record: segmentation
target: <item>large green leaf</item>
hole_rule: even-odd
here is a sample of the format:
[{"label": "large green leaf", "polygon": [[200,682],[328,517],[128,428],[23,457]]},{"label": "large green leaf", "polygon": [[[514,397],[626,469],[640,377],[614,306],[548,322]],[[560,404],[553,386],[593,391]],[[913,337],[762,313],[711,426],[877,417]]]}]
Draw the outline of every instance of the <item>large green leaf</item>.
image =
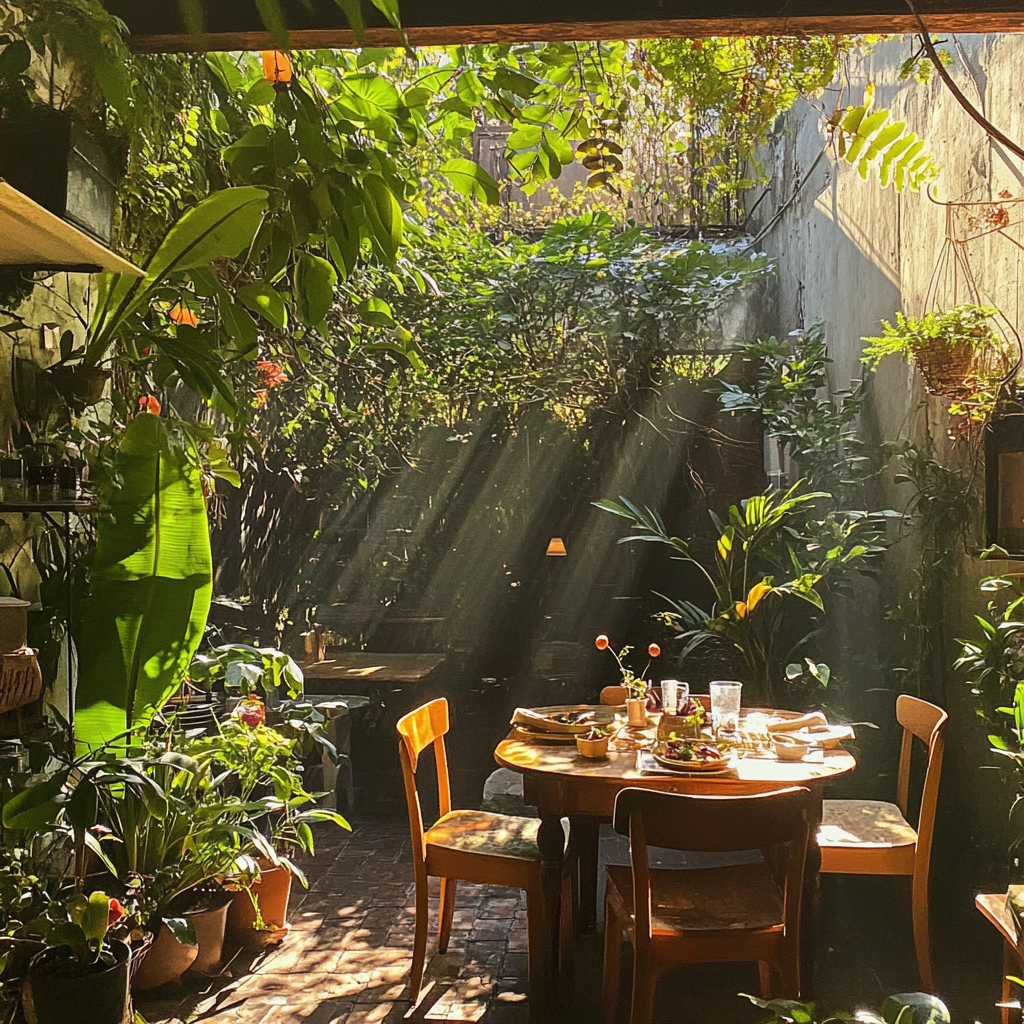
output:
[{"label": "large green leaf", "polygon": [[181,448],[172,445],[164,421],[147,413],[130,422],[117,457],[116,475],[101,480],[101,506],[90,592],[83,606],[80,646],[80,676],[76,693],[75,738],[92,747],[111,739],[157,710],[180,684],[203,634],[212,594],[212,562],[205,504],[198,468]]},{"label": "large green leaf", "polygon": [[235,257],[248,248],[256,237],[267,206],[267,194],[263,189],[247,186],[218,191],[186,213],[172,226],[145,268],[146,275],[143,280],[123,275],[102,282],[85,357],[86,364],[95,365],[103,359],[115,338],[135,326],[132,315],[148,308],[151,294],[173,274],[206,266],[216,259]]},{"label": "large green leaf", "polygon": [[490,205],[496,205],[499,201],[499,186],[490,174],[478,164],[471,160],[463,158],[455,158],[444,163],[440,169],[458,193],[472,197]]}]

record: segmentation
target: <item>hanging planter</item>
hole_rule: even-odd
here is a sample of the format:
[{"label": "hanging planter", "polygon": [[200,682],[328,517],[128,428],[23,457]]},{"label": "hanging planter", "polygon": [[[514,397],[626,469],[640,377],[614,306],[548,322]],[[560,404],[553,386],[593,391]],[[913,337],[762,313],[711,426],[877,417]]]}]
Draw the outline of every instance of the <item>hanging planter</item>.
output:
[{"label": "hanging planter", "polygon": [[991,321],[998,311],[992,307],[964,303],[942,312],[931,312],[920,318],[907,317],[897,312],[895,325],[884,321],[882,337],[862,339],[870,343],[864,354],[865,362],[875,363],[886,355],[896,354],[913,359],[923,378],[928,393],[951,398],[962,398],[976,390],[979,379],[989,378],[1002,362],[1002,342]]}]

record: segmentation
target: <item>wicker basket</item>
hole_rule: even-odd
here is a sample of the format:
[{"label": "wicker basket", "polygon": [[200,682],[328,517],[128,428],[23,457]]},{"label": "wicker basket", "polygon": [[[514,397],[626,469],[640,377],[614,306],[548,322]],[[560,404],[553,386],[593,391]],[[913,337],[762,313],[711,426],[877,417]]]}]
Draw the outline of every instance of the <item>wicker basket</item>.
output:
[{"label": "wicker basket", "polygon": [[36,650],[26,647],[12,653],[2,655],[3,663],[0,673],[0,712],[7,712],[31,703],[39,697],[42,691],[42,676],[38,663]]},{"label": "wicker basket", "polygon": [[970,389],[970,381],[974,376],[974,369],[977,350],[971,342],[960,342],[951,345],[946,338],[934,338],[924,345],[914,349],[914,358],[924,380],[926,389],[929,393],[949,397],[960,397]]}]

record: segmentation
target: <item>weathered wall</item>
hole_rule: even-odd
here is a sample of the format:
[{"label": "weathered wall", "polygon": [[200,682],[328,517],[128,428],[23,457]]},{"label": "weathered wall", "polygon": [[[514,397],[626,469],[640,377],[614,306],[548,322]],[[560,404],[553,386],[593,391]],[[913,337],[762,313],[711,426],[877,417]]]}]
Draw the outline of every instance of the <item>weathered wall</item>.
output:
[{"label": "weathered wall", "polygon": [[[936,75],[929,84],[899,80],[900,63],[912,54],[912,41],[909,37],[884,43],[852,60],[817,106],[803,102],[781,120],[765,152],[772,175],[772,202],[758,211],[764,226],[786,201],[797,195],[762,243],[778,262],[778,277],[762,323],[764,333],[785,333],[818,319],[824,320],[833,360],[833,386],[842,387],[861,374],[862,337],[878,334],[881,319],[891,320],[898,309],[919,316],[932,296],[939,307],[970,299],[939,271],[945,235],[945,208],[924,194],[883,191],[874,177],[867,182],[826,148],[823,110],[831,111],[841,88],[844,104],[859,104],[869,81],[877,86],[875,109],[889,108],[923,138],[943,168],[934,193],[937,200],[995,201],[1005,189],[1016,197],[1024,192],[1022,163],[989,139],[959,106]],[[943,782],[946,825],[958,829],[961,850],[968,825],[979,860],[976,882],[997,876],[1003,860],[1001,835],[1005,800],[993,773],[978,770],[988,760],[987,745],[972,713],[966,686],[953,676],[940,698],[952,713],[950,755]],[[965,448],[950,449],[946,401],[926,395],[914,368],[891,357],[882,363],[872,383],[862,426],[864,436],[876,441],[932,439],[939,459],[949,465],[965,464]],[[1024,58],[1024,36],[951,36],[956,63],[951,69],[965,94],[1013,139],[1024,139],[1024,108],[1019,87]],[[970,250],[983,301],[998,306],[1019,331],[1024,251],[1000,235]],[[906,600],[920,553],[911,537],[894,547],[877,605],[856,624],[877,662],[884,659],[881,622],[885,607]],[[977,580],[1000,570],[1000,563],[981,562],[969,551],[945,592],[947,638],[971,634],[970,612],[981,608]],[[909,488],[892,484],[891,477],[881,480],[874,496],[877,504],[901,509],[910,498]],[[883,673],[865,670],[865,685],[890,686]],[[979,529],[968,545],[976,551],[984,542]],[[950,665],[956,652],[946,651]]]}]

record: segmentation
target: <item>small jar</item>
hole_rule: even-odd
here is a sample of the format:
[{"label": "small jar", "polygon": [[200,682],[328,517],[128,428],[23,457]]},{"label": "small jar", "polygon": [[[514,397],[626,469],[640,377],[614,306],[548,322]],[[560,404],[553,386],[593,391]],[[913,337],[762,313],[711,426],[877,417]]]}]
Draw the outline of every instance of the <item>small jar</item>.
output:
[{"label": "small jar", "polygon": [[630,698],[626,700],[627,716],[627,725],[634,728],[644,728],[648,725],[647,714],[647,698]]}]

